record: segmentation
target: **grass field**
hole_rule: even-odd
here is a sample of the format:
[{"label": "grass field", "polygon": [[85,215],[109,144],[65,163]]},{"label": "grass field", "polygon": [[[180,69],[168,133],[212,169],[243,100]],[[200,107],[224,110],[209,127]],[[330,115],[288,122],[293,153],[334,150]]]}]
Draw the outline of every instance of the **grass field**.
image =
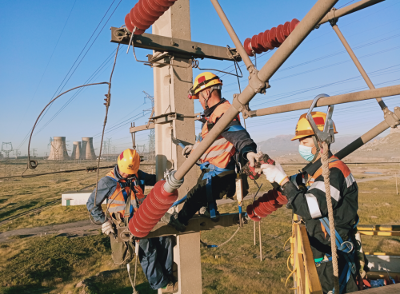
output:
[{"label": "grass field", "polygon": [[[111,260],[109,240],[99,232],[96,236],[73,238],[49,236],[35,237],[17,236],[5,243],[0,243],[0,293],[132,293],[126,270],[113,264]],[[253,223],[244,226],[230,242],[219,248],[201,249],[203,293],[291,293],[284,285],[289,272],[285,265],[289,254],[288,247],[282,247],[291,234],[291,211],[283,207],[262,221],[262,237],[263,261],[260,262],[257,232],[257,245],[253,245]],[[77,172],[79,173],[53,175],[24,179],[2,180],[0,193],[0,232],[22,228],[26,228],[87,219],[86,207],[61,207],[61,193],[72,190],[79,190],[95,184],[96,173]],[[360,224],[400,224],[400,219],[398,215],[400,195],[396,195],[394,178],[359,183],[359,206]],[[392,165],[371,165],[350,166],[356,179],[364,179],[389,176],[399,173],[400,167]],[[400,237],[391,237],[363,236],[364,251],[383,251],[400,253]],[[201,240],[209,244],[222,244],[236,231],[236,227],[201,232]],[[38,166],[36,173],[62,169],[70,169],[96,165],[93,162],[78,164],[73,162],[59,163],[47,163]],[[15,175],[19,174],[25,169],[24,162],[11,161],[7,163],[0,162],[0,176]],[[140,268],[137,289],[142,293],[153,293]],[[236,204],[225,204],[219,208],[221,213],[238,211]],[[295,172],[302,166],[283,166],[289,175]],[[263,184],[261,191],[267,191],[271,185],[261,178],[258,182]],[[59,201],[34,212],[29,212],[58,199]],[[9,217],[15,217],[22,213],[27,213],[8,222],[1,223]],[[84,279],[86,287],[77,288],[74,286]],[[257,191],[254,183],[250,183],[250,193]],[[380,174],[365,174],[366,171]],[[144,170],[150,171],[148,166],[144,166]],[[102,170],[102,176],[109,170]],[[103,165],[110,165],[104,161]],[[287,286],[292,285],[290,280]]]}]

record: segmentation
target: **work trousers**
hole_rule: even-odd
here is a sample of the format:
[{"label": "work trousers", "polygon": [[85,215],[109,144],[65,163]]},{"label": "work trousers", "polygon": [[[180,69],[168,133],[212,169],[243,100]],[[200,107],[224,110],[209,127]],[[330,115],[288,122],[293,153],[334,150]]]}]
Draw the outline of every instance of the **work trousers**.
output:
[{"label": "work trousers", "polygon": [[[172,275],[173,253],[171,237],[157,237],[159,238],[141,239],[139,243],[139,260],[143,271],[152,289],[155,290],[166,286],[169,282]],[[112,257],[115,264],[124,265],[131,262],[134,258],[134,244],[131,242],[117,242],[112,234],[110,237],[112,253]]]},{"label": "work trousers", "polygon": [[[323,292],[325,294],[332,290],[334,288],[333,275],[333,268],[332,261],[328,261],[317,266],[317,273],[318,273]],[[355,278],[352,273],[343,292],[344,293],[348,293],[358,291],[358,288],[355,279]],[[345,265],[345,261],[344,257],[339,254],[339,278]],[[337,290],[337,293],[335,290],[335,294],[339,294]]]},{"label": "work trousers", "polygon": [[141,239],[139,245],[139,259],[144,273],[151,287],[151,288],[155,290],[166,286],[169,282],[172,275],[173,256],[172,245],[171,237],[157,237],[159,238]]},{"label": "work trousers", "polygon": [[[179,212],[178,216],[178,220],[183,224],[187,225],[189,219],[191,219],[196,212],[202,207],[208,205],[206,189],[207,180],[202,178],[207,171],[203,170],[200,176],[196,185],[189,191],[187,195],[187,199],[183,207]],[[222,176],[218,175],[211,178],[212,184],[212,192],[213,200],[216,207],[216,199],[222,199],[223,196],[227,194],[233,197],[235,190],[235,183],[236,173],[231,173],[227,174],[221,173]]]}]

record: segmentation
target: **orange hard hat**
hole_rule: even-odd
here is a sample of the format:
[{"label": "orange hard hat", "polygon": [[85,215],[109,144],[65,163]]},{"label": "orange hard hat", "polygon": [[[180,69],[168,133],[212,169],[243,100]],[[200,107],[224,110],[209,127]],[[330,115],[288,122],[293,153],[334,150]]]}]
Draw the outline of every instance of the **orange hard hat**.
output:
[{"label": "orange hard hat", "polygon": [[[295,135],[296,136],[291,139],[292,141],[306,137],[311,136],[315,134],[310,124],[307,119],[307,113],[301,115],[298,122],[296,126]],[[326,113],[320,112],[311,112],[312,117],[315,123],[319,130],[323,131],[325,123],[326,117]],[[334,123],[333,122],[333,127],[335,135],[337,133],[336,128]]]}]

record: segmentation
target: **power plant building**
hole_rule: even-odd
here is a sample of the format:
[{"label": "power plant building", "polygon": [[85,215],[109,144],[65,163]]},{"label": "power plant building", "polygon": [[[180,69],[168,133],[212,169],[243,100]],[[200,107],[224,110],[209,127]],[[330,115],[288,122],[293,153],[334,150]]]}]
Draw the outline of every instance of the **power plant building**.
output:
[{"label": "power plant building", "polygon": [[69,158],[67,151],[66,144],[66,137],[53,137],[53,141],[51,143],[51,147],[50,154],[48,158],[48,160],[68,160]]},{"label": "power plant building", "polygon": [[79,141],[74,141],[73,144],[73,149],[71,157],[72,160],[77,160],[84,159],[83,156],[81,146],[81,142]]},{"label": "power plant building", "polygon": [[83,157],[83,159],[90,160],[96,160],[96,156],[94,151],[93,142],[93,137],[82,137],[82,144],[81,149]]}]

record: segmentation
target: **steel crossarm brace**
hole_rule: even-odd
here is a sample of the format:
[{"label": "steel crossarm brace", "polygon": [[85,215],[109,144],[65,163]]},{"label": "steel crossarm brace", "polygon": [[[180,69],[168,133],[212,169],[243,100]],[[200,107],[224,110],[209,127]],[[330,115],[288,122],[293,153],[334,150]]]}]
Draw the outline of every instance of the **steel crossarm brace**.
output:
[{"label": "steel crossarm brace", "polygon": [[130,133],[135,133],[140,131],[153,129],[155,128],[155,124],[154,123],[150,123],[150,124],[143,125],[135,127],[131,127],[130,129]]},{"label": "steel crossarm brace", "polygon": [[336,10],[334,12],[334,16],[331,10],[326,16],[325,14],[324,18],[317,24],[319,25],[323,24],[327,22],[334,17],[338,18],[355,12],[359,10],[363,9],[381,2],[386,1],[384,0],[362,0],[355,3]]},{"label": "steel crossarm brace", "polygon": [[[264,83],[268,81],[286,60],[295,50],[309,34],[326,14],[337,2],[337,0],[319,0],[310,10],[296,28],[275,52],[257,74],[257,79]],[[226,112],[194,151],[193,150],[188,158],[180,167],[175,174],[175,178],[178,180],[182,179],[184,176],[219,135],[238,114],[239,110],[232,105]],[[253,87],[249,84],[238,97],[238,102],[243,105],[246,105],[256,94]],[[234,38],[231,34],[231,38],[234,39]]]},{"label": "steel crossarm brace", "polygon": [[234,226],[239,226],[239,216],[238,212],[233,214],[220,214],[218,222],[214,221],[207,217],[196,216],[189,220],[188,224],[186,228],[185,232],[179,232],[171,226],[161,222],[158,223],[153,229],[145,238],[151,238],[172,235],[177,235],[188,234],[208,230],[219,228]]},{"label": "steel crossarm brace", "polygon": [[[164,52],[169,52],[173,54],[177,54],[186,58],[198,58],[200,59],[207,58],[220,60],[241,61],[240,56],[236,53],[236,49],[202,43],[152,34],[145,33],[141,35],[135,35],[132,41],[134,47],[149,49]],[[130,34],[126,29],[122,28],[111,27],[111,42],[128,45],[130,40]]]},{"label": "steel crossarm brace", "polygon": [[[400,95],[400,85],[395,85],[393,86],[383,87],[375,89],[343,94],[333,96],[319,99],[315,107],[333,105],[365,100],[374,99],[377,97],[386,97],[391,96]],[[313,101],[314,100],[303,101],[294,103],[270,107],[246,112],[244,112],[244,118],[262,116],[293,111],[305,109],[309,109]]]}]

